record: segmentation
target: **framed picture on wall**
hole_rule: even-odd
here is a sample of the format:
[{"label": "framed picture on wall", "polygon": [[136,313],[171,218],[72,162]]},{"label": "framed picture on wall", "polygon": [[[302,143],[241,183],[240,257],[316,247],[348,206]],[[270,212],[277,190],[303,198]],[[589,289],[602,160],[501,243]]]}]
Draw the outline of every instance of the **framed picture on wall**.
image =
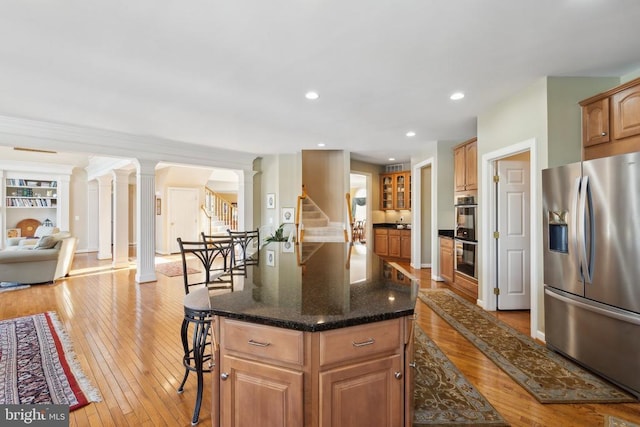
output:
[{"label": "framed picture on wall", "polygon": [[292,207],[284,207],[286,208],[282,208],[282,215],[281,222],[284,223],[294,223],[294,219],[295,209]]},{"label": "framed picture on wall", "polygon": [[294,252],[295,244],[292,242],[287,241],[282,243],[281,249],[283,253],[292,253]]},{"label": "framed picture on wall", "polygon": [[10,228],[12,229],[7,229],[7,238],[10,238],[21,237],[21,229],[17,228]]},{"label": "framed picture on wall", "polygon": [[275,265],[275,251],[273,250],[267,250],[266,253],[266,265],[269,266],[274,267]]},{"label": "framed picture on wall", "polygon": [[276,204],[276,199],[275,201],[276,196],[275,193],[268,193],[267,196],[267,209],[274,209]]}]

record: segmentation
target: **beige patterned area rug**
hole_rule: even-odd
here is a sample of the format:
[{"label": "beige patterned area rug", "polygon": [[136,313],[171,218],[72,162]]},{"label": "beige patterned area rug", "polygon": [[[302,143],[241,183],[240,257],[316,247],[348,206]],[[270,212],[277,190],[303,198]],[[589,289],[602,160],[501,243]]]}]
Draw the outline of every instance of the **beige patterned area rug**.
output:
[{"label": "beige patterned area rug", "polygon": [[[157,264],[155,267],[156,272],[165,275],[169,277],[183,276],[182,261],[176,261],[167,263]],[[188,265],[187,268],[187,274],[194,274],[201,272],[196,268],[194,268]]]},{"label": "beige patterned area rug", "polygon": [[605,415],[605,419],[604,426],[607,427],[640,427],[636,424],[616,417],[608,415]]},{"label": "beige patterned area rug", "polygon": [[634,397],[556,353],[539,344],[529,337],[517,331],[478,307],[470,303],[449,290],[443,289],[420,290],[420,299],[465,337],[514,380],[529,392],[541,403],[610,403],[637,402]]},{"label": "beige patterned area rug", "polygon": [[509,425],[488,401],[473,387],[430,338],[416,325],[415,334],[415,358],[416,366],[415,373],[414,412],[413,425],[417,427],[422,426],[462,426],[466,425],[481,426],[505,426]]}]

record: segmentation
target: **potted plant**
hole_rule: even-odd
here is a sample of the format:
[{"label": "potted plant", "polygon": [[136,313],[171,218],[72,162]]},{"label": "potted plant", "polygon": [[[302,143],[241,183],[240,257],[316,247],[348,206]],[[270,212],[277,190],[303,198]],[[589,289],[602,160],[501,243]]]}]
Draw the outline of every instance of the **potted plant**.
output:
[{"label": "potted plant", "polygon": [[285,242],[288,240],[286,236],[285,238],[284,231],[284,223],[278,227],[272,235],[268,236],[265,240],[266,243],[273,242]]}]

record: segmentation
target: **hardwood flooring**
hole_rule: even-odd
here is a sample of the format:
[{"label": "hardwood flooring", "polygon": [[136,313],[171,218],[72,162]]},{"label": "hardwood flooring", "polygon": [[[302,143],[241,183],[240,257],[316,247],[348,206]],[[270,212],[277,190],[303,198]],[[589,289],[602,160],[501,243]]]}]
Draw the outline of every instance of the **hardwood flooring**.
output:
[{"label": "hardwood flooring", "polygon": [[[34,285],[29,288],[0,294],[0,320],[47,311],[56,311],[71,337],[80,363],[102,394],[103,400],[72,412],[70,418],[70,426],[189,426],[195,400],[196,376],[189,376],[183,395],[176,392],[184,372],[181,362],[182,352],[179,338],[183,294],[182,277],[158,276],[158,282],[136,284],[134,269],[110,270],[110,262],[95,260],[95,254],[77,254],[71,276],[52,285]],[[542,405],[515,383],[471,344],[422,303],[417,303],[417,322],[473,384],[494,406],[512,426],[604,426],[604,416],[611,415],[640,425],[640,404],[583,404]],[[497,316],[519,330],[529,333],[528,312],[499,312]],[[201,426],[211,425],[211,387],[206,385],[200,420]],[[407,265],[403,266],[421,278],[422,286],[443,286],[430,280],[430,270],[413,270]]]}]

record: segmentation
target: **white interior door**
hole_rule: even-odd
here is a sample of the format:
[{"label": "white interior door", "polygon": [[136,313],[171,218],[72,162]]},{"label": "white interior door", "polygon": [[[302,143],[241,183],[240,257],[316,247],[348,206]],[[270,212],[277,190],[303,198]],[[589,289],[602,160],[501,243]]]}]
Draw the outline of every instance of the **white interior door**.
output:
[{"label": "white interior door", "polygon": [[530,172],[529,161],[511,160],[501,160],[497,162],[499,181],[497,185],[497,213],[499,238],[497,242],[498,262],[498,282],[499,294],[497,300],[497,308],[503,310],[530,309],[530,303],[530,193]]},{"label": "white interior door", "polygon": [[170,238],[169,248],[171,253],[176,253],[180,252],[179,246],[176,239],[179,237],[186,241],[195,241],[199,240],[198,222],[198,189],[194,188],[168,188],[168,202],[167,200],[169,234]]}]

